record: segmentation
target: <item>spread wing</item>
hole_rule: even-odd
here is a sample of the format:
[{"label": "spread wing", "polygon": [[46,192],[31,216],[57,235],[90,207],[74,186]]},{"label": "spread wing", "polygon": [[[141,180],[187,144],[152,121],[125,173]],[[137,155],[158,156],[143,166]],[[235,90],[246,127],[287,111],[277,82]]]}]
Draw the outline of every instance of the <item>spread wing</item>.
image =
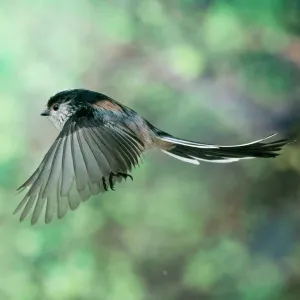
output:
[{"label": "spread wing", "polygon": [[56,214],[60,219],[66,214],[69,208],[72,210],[76,209],[82,201],[86,201],[90,196],[106,191],[109,187],[113,189],[115,182],[120,181],[130,175],[126,174],[137,164],[144,149],[144,145],[134,134],[130,129],[118,122],[114,123],[104,122],[103,119],[97,118],[93,115],[88,118],[77,118],[79,121],[74,118],[69,119],[65,124],[59,135],[45,156],[40,165],[32,175],[17,191],[28,190],[25,196],[14,212],[16,213],[22,210],[20,221],[24,220],[32,210],[31,223],[35,225],[45,206],[45,222],[49,223]]}]

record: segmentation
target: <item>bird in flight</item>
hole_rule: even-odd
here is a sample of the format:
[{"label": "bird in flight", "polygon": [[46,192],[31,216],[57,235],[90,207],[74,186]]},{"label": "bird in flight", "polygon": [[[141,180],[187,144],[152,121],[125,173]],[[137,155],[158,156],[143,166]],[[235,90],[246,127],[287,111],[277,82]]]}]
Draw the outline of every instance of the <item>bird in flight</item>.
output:
[{"label": "bird in flight", "polygon": [[229,163],[244,159],[276,157],[283,146],[288,143],[289,139],[283,139],[270,142],[264,142],[272,136],[241,145],[225,146],[200,143],[177,138],[155,127],[133,110],[105,95],[100,93],[83,89],[74,89],[60,92],[51,97],[48,101],[46,109],[42,112],[41,116],[47,116],[60,131],[58,136],[44,157],[40,165],[27,181],[17,191],[28,191],[16,209],[14,213],[21,211],[20,221],[23,221],[31,212],[31,223],[36,224],[45,206],[45,223],[50,223],[56,214],[59,219],[65,216],[69,209],[74,210],[91,196],[114,189],[116,182],[120,182],[128,177],[132,179],[131,172],[133,167],[137,166],[142,155],[145,151],[153,148],[182,161],[197,165],[202,161],[217,163]]}]

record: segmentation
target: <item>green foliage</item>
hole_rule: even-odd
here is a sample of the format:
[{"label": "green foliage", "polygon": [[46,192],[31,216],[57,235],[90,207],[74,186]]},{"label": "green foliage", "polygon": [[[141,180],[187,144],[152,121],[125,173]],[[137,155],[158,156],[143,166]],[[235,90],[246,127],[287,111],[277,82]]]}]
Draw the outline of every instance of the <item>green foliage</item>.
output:
[{"label": "green foliage", "polygon": [[299,154],[297,145],[290,145],[277,160],[254,160],[225,165],[211,165],[203,163],[198,167],[182,163],[162,154],[148,153],[140,167],[132,173],[134,180],[117,186],[116,191],[97,196],[80,206],[77,211],[46,226],[41,222],[32,228],[27,221],[20,224],[11,213],[23,195],[15,195],[15,190],[35,169],[57,134],[47,121],[39,116],[49,96],[62,89],[81,87],[98,90],[135,109],[156,126],[177,136],[209,143],[236,144],[263,137],[275,131],[287,136],[291,130],[298,132],[300,44],[298,36],[300,31],[299,1],[293,0],[208,0],[48,1],[16,1],[1,1],[0,18],[0,92],[1,96],[0,123],[0,256],[0,299],[27,300],[43,299],[70,300],[192,300],[196,299],[265,300],[291,300],[300,298],[299,281],[300,271],[298,226],[299,222]]}]

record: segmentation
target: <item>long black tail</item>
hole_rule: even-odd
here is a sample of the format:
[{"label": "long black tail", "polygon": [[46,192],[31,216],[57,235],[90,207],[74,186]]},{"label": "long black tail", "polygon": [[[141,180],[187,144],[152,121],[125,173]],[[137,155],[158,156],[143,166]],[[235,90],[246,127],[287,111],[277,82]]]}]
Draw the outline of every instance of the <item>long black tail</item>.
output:
[{"label": "long black tail", "polygon": [[278,152],[287,144],[292,141],[288,139],[283,139],[270,142],[263,142],[277,134],[274,134],[262,139],[245,144],[228,146],[215,145],[203,144],[195,142],[179,139],[161,132],[159,135],[161,140],[170,144],[170,149],[166,150],[160,149],[165,153],[178,159],[187,162],[195,164],[199,164],[199,161],[204,161],[216,163],[228,163],[238,161],[242,159],[263,158],[277,157],[279,154]]}]

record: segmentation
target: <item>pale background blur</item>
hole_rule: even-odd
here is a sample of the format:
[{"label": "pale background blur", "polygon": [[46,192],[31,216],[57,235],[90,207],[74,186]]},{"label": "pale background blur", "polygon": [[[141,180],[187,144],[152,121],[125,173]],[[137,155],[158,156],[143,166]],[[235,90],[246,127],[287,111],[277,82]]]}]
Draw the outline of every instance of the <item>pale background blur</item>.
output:
[{"label": "pale background blur", "polygon": [[279,137],[298,133],[300,105],[300,0],[131,0],[101,1],[65,0],[41,1],[1,0],[0,5],[0,198],[0,299],[9,300],[213,300],[300,300],[300,150],[297,144],[287,147],[278,159],[254,160],[224,165],[203,163],[198,167],[181,162],[159,153],[152,153],[145,157],[142,167],[133,171],[134,180],[117,186],[116,191],[95,197],[61,220],[56,219],[49,225],[30,226],[28,220],[20,224],[12,212],[23,196],[15,196],[15,191],[37,167],[57,133],[48,120],[39,116],[49,97],[57,91],[70,88],[86,88],[100,91],[133,108],[158,127],[177,136],[207,143],[244,143],[279,131]]}]

